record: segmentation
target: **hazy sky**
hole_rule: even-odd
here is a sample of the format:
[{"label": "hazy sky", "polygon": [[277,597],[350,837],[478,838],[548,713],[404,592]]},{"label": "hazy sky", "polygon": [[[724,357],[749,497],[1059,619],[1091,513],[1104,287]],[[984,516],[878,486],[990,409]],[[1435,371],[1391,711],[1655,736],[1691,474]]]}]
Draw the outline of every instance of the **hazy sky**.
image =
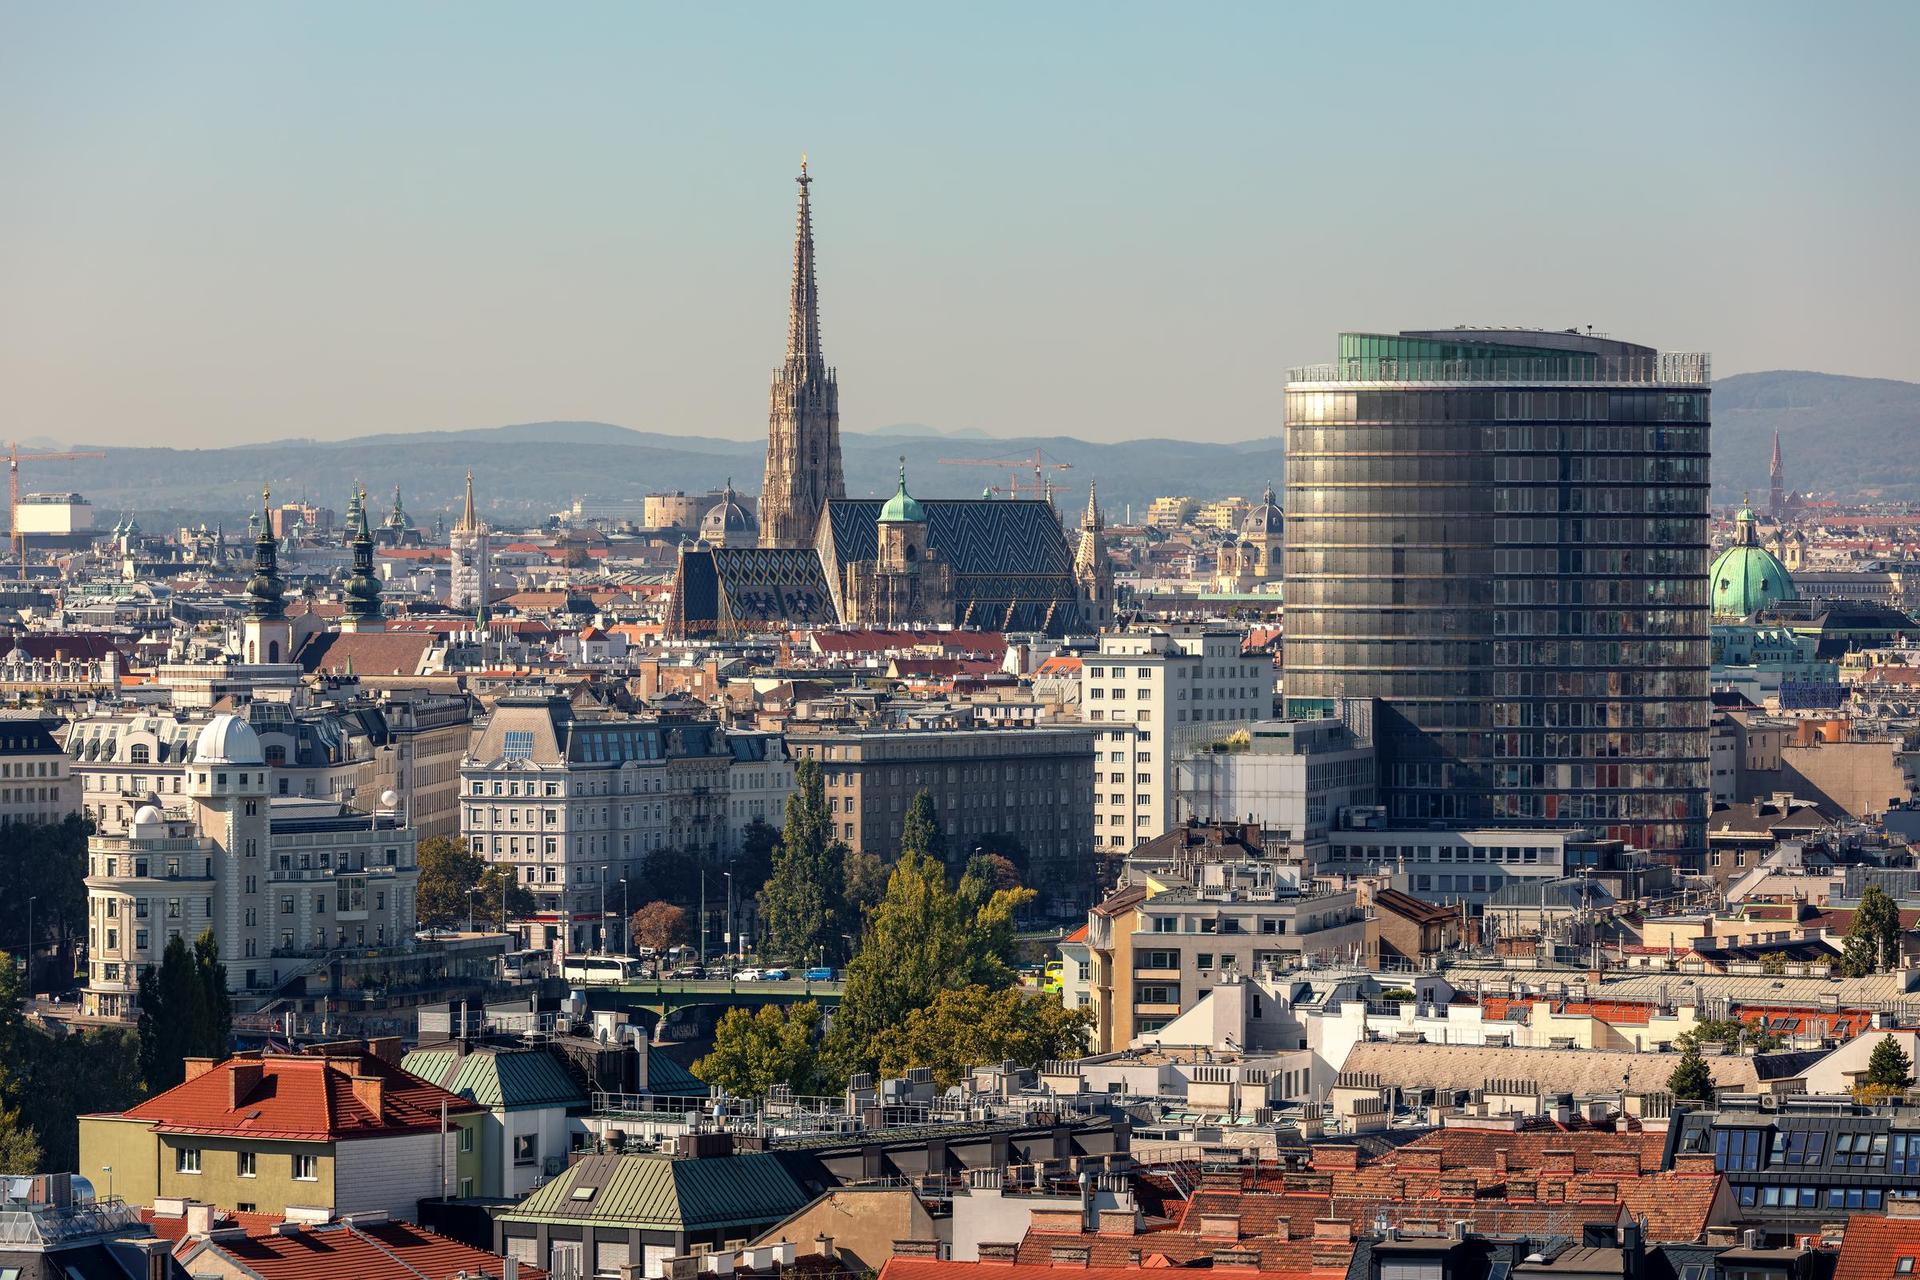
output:
[{"label": "hazy sky", "polygon": [[1528,3],[847,5],[356,3],[117,4],[3,0],[0,20],[0,436],[200,445],[581,417],[670,432],[749,436],[764,431],[767,377],[781,350],[796,161],[811,152],[825,342],[841,372],[843,425],[852,430],[905,421],[1006,432],[1239,439],[1277,432],[1285,366],[1329,357],[1337,330],[1473,323],[1584,325],[1669,348],[1712,350],[1718,374],[1784,366],[1919,380],[1918,3]]}]

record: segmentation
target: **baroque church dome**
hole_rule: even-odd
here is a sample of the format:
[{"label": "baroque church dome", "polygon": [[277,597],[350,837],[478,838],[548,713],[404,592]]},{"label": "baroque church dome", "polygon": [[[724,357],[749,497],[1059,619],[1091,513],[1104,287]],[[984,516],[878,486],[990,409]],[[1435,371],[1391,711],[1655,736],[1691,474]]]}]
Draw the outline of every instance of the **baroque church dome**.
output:
[{"label": "baroque church dome", "polygon": [[1255,505],[1243,522],[1240,531],[1243,538],[1250,540],[1257,537],[1282,537],[1284,530],[1284,515],[1276,499],[1273,489],[1268,485],[1259,504]]},{"label": "baroque church dome", "polygon": [[1798,591],[1782,561],[1758,541],[1754,514],[1750,505],[1744,505],[1735,518],[1735,541],[1714,560],[1710,569],[1711,609],[1714,618],[1736,619],[1749,617],[1778,602],[1800,599]]}]

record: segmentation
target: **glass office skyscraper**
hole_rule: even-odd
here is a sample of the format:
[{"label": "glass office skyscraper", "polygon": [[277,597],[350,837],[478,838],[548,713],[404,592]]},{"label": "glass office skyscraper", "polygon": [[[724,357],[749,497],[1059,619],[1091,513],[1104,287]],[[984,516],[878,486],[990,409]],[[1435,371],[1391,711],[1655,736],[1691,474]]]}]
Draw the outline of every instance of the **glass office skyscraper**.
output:
[{"label": "glass office skyscraper", "polygon": [[1704,854],[1708,807],[1708,359],[1573,332],[1462,329],[1341,335],[1338,361],[1291,371],[1286,410],[1285,690],[1290,714],[1316,715],[1341,696],[1379,698],[1374,724],[1384,801],[1395,826],[1584,826],[1690,862]]}]

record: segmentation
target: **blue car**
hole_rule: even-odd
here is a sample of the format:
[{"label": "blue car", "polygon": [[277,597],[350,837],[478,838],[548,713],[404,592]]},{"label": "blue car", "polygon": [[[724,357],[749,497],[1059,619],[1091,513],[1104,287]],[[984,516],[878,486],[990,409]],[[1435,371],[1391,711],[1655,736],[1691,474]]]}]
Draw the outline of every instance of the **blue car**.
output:
[{"label": "blue car", "polygon": [[831,967],[815,967],[805,970],[802,976],[804,981],[812,982],[816,981],[825,982],[832,982],[835,977],[835,970]]}]

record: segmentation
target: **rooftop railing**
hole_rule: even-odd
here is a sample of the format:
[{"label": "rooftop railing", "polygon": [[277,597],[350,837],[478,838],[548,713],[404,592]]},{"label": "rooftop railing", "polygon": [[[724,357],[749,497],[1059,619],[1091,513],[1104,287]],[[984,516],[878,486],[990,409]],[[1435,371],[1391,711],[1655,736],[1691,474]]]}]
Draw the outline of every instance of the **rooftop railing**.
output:
[{"label": "rooftop railing", "polygon": [[41,1206],[25,1207],[13,1201],[0,1210],[0,1246],[50,1246],[71,1240],[127,1230],[139,1224],[139,1213],[119,1199],[103,1199],[66,1207]]},{"label": "rooftop railing", "polygon": [[1288,375],[1289,383],[1322,384],[1381,383],[1545,383],[1562,382],[1620,384],[1706,386],[1711,382],[1710,354],[1695,352],[1665,352],[1650,356],[1605,356],[1577,353],[1561,356],[1418,360],[1375,357],[1361,357],[1291,368]]}]

